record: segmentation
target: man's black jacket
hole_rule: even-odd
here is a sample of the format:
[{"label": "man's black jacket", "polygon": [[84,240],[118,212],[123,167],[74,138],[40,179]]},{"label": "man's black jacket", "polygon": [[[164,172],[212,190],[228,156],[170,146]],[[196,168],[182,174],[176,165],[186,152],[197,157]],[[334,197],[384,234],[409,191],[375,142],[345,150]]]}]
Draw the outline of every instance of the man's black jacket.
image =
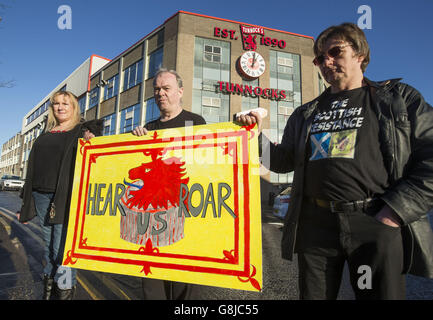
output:
[{"label": "man's black jacket", "polygon": [[[380,130],[380,144],[386,168],[389,175],[390,186],[380,198],[397,213],[403,222],[402,230],[405,252],[405,272],[420,276],[433,278],[433,234],[429,222],[427,214],[433,207],[433,108],[426,102],[418,91],[406,84],[401,83],[399,79],[390,80],[379,83],[363,78],[369,87],[373,103],[373,108],[378,118]],[[282,173],[294,171],[291,201],[288,213],[285,218],[282,243],[282,252],[283,258],[291,260],[294,252],[299,215],[302,211],[302,205],[304,182],[304,172],[306,160],[306,148],[314,112],[323,94],[314,100],[296,109],[289,119],[285,129],[281,144],[274,145],[262,134],[262,163],[274,172]]]}]

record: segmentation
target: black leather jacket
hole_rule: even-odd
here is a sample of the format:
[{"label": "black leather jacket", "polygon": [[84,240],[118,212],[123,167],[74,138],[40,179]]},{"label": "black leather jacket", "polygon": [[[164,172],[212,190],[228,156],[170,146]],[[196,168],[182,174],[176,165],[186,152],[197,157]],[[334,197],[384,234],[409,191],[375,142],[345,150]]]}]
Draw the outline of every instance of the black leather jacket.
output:
[{"label": "black leather jacket", "polygon": [[[390,186],[380,198],[397,213],[403,222],[402,231],[405,251],[405,272],[420,276],[433,278],[433,235],[427,214],[433,207],[433,108],[426,102],[418,91],[406,84],[401,83],[399,79],[390,80],[379,83],[364,79],[370,89],[374,109],[379,121],[381,150],[389,176]],[[285,129],[281,144],[274,145],[262,135],[262,163],[271,170],[280,173],[294,171],[291,201],[288,213],[285,218],[282,242],[282,258],[292,260],[296,241],[296,235],[299,216],[302,210],[302,205],[306,148],[312,121],[312,115],[323,95],[314,100],[296,109],[289,119]],[[266,163],[266,159],[270,159],[270,163]]]}]

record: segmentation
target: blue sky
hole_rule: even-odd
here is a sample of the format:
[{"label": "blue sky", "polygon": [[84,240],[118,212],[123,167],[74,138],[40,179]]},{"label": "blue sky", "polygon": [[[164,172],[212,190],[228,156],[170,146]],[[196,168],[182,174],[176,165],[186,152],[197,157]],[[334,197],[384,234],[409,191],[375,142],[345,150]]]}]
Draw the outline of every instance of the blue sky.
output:
[{"label": "blue sky", "polygon": [[[433,27],[431,16],[433,12],[433,0],[362,0],[329,0],[325,1],[305,0],[228,1],[224,0],[207,1],[201,0],[164,1],[132,0],[115,1],[109,0],[41,0],[37,1],[11,0],[0,0],[6,7],[0,9],[0,82],[14,80],[16,85],[12,88],[0,88],[0,145],[21,130],[22,119],[27,112],[92,54],[112,59],[154,29],[179,10],[187,11],[316,37],[326,27],[348,21],[356,23],[362,15],[357,12],[360,5],[368,5],[372,12],[372,29],[364,29],[371,48],[371,61],[365,75],[374,80],[403,77],[405,82],[417,88],[429,103],[433,105],[433,42],[431,38]],[[72,30],[60,30],[57,26],[59,5],[68,4],[72,10]]]}]

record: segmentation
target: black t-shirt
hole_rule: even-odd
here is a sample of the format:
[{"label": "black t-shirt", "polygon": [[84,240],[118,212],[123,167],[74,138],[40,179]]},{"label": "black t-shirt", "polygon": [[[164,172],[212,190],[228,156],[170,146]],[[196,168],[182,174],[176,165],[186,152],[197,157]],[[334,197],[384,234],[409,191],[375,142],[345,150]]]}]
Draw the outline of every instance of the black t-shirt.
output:
[{"label": "black t-shirt", "polygon": [[67,132],[60,132],[52,133],[50,132],[42,134],[35,142],[33,146],[34,160],[33,175],[32,180],[33,190],[44,192],[55,192],[61,163],[64,153],[68,138],[72,131]]},{"label": "black t-shirt", "polygon": [[380,149],[379,138],[379,123],[372,109],[368,87],[359,88],[328,95],[322,99],[314,116],[309,138],[308,159],[306,167],[305,196],[325,200],[341,200],[348,201],[359,200],[383,193],[388,184],[388,176]]},{"label": "black t-shirt", "polygon": [[157,130],[189,126],[201,125],[206,124],[204,118],[197,114],[184,110],[182,110],[180,114],[174,118],[163,122],[159,118],[146,124],[145,127],[148,130]]}]

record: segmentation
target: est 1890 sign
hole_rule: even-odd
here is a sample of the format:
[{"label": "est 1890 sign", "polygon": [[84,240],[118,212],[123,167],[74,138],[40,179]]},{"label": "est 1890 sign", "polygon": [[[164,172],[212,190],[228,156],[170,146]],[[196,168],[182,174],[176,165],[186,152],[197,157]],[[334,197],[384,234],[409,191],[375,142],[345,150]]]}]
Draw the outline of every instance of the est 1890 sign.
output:
[{"label": "est 1890 sign", "polygon": [[[263,28],[257,27],[247,27],[241,26],[241,35],[235,30],[224,28],[214,27],[214,31],[213,35],[216,37],[225,39],[227,38],[233,40],[238,40],[240,36],[242,41],[245,35],[256,33],[256,37],[252,36],[252,40],[256,45],[259,44],[264,46],[275,47],[282,49],[286,48],[286,41],[281,39],[273,38],[265,36]],[[257,40],[257,36],[259,37]]]}]

